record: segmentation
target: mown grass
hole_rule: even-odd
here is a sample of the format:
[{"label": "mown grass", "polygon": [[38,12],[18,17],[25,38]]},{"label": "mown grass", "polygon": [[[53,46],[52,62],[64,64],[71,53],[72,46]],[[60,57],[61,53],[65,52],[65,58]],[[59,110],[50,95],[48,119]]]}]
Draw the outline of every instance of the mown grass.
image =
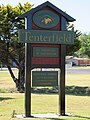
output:
[{"label": "mown grass", "polygon": [[[76,86],[85,87],[89,87],[90,89],[90,74],[66,74],[66,86]],[[8,91],[12,92],[15,91],[16,93],[15,84],[10,76],[9,72],[7,70],[3,70],[1,71],[0,72],[0,91],[3,92],[10,92]],[[16,76],[18,75],[17,70],[13,70]],[[84,67],[84,69],[89,69],[90,67]],[[78,67],[73,67],[75,68],[71,68],[74,69],[78,69]]]},{"label": "mown grass", "polygon": [[[8,72],[9,71],[0,71],[0,88],[2,91],[3,89],[5,93],[0,93],[0,120],[19,120],[19,119],[14,117],[13,115],[13,111],[15,110],[15,114],[23,114],[25,113],[24,108],[24,94],[16,93],[13,92],[16,92],[12,89],[15,89],[15,85],[10,76]],[[60,117],[55,119],[55,118],[50,119],[52,118],[47,119],[48,120],[86,120],[90,119],[90,96],[80,96],[70,95],[66,95],[66,113],[70,113],[73,115],[71,116],[60,116]],[[51,113],[55,114],[58,113],[58,94],[32,94],[32,114],[42,114]],[[90,75],[88,74],[77,75],[71,74],[67,74],[66,77],[66,85],[69,86],[75,85],[76,86],[86,87],[90,87]],[[45,119],[47,118],[41,118],[41,120],[47,120]],[[17,72],[15,69],[14,71],[17,76]],[[40,118],[36,118],[36,120],[40,120]],[[11,89],[13,93],[11,93]],[[26,120],[28,119],[23,119]],[[8,89],[8,93],[7,91]]]},{"label": "mown grass", "polygon": [[[15,85],[10,75],[8,70],[0,70],[0,88],[3,89],[15,88]],[[13,70],[14,73],[17,78],[17,73],[18,75],[17,71],[18,70]]]},{"label": "mown grass", "polygon": [[66,74],[66,85],[69,86],[79,86],[86,87],[90,87],[90,74]]},{"label": "mown grass", "polygon": [[[24,94],[16,93],[18,94],[14,93],[13,94],[11,93],[6,94],[8,93],[1,93],[0,98],[0,120],[18,120],[18,118],[13,117],[13,112],[15,109],[15,114],[24,114]],[[90,116],[90,107],[89,109],[90,103],[90,97],[79,96],[75,96],[71,95],[72,96],[66,95],[66,113],[70,113],[73,115],[71,116],[63,116],[65,117],[60,116],[57,120],[61,119],[62,120],[80,120],[78,119],[83,120],[88,120],[88,116]],[[50,113],[54,114],[58,113],[58,95],[54,95],[40,94],[32,94],[32,114],[45,114]],[[36,118],[36,120],[38,120],[41,118]],[[54,120],[56,119],[51,119]],[[46,119],[45,117],[44,119]]]}]

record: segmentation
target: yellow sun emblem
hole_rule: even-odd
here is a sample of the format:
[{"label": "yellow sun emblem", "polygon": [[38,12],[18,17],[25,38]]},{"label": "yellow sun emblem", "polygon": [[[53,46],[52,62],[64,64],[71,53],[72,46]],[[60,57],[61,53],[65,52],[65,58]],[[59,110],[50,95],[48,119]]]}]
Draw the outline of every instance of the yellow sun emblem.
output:
[{"label": "yellow sun emblem", "polygon": [[43,18],[41,21],[42,23],[47,24],[52,22],[53,20],[50,18]]}]

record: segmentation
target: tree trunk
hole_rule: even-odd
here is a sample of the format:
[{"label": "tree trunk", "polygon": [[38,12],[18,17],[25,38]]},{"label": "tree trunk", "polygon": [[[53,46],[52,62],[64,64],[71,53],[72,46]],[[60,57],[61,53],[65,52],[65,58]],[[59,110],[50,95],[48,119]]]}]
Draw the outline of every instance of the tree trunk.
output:
[{"label": "tree trunk", "polygon": [[24,75],[24,71],[23,67],[21,67],[19,68],[18,77],[18,83],[19,87],[18,85],[18,91],[22,93],[23,91],[24,93],[24,82],[25,84]]},{"label": "tree trunk", "polygon": [[11,76],[13,80],[16,85],[17,90],[21,93],[24,92],[24,70],[23,69],[19,69],[18,74],[19,74],[18,78],[16,78],[10,66],[8,64],[7,67]]}]

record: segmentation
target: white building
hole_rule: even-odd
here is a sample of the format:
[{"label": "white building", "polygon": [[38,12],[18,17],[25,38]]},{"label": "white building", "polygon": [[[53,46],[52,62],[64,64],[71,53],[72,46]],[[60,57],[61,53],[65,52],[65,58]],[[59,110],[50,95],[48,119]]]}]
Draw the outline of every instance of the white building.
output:
[{"label": "white building", "polygon": [[72,65],[79,65],[81,66],[84,65],[82,66],[86,65],[84,66],[90,65],[90,59],[84,58],[79,58],[71,56],[66,56],[66,64],[71,64],[72,62]]}]

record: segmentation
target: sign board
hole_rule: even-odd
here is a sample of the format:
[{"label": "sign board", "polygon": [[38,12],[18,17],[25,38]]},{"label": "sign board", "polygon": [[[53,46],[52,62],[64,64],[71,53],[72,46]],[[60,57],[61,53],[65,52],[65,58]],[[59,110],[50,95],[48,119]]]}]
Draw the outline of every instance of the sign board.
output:
[{"label": "sign board", "polygon": [[22,43],[42,43],[46,44],[44,43],[53,44],[73,44],[74,42],[74,32],[72,31],[56,31],[42,30],[24,30],[20,29],[18,33],[19,37],[19,41]]},{"label": "sign board", "polygon": [[35,24],[41,28],[45,28],[46,29],[55,27],[59,22],[60,18],[59,20],[59,16],[50,10],[41,10],[37,12],[33,15],[33,20]]},{"label": "sign board", "polygon": [[49,57],[53,57],[51,58],[55,57],[59,57],[59,48],[57,47],[33,47],[33,57],[46,57],[44,58]]},{"label": "sign board", "polygon": [[58,86],[58,71],[32,71],[32,86],[40,87],[41,86]]},{"label": "sign board", "polygon": [[60,45],[49,44],[45,45],[47,44],[32,44],[31,47],[32,58],[31,59],[32,68],[41,68],[39,67],[44,68],[53,68],[51,67],[55,68],[54,67],[56,68],[60,67]]}]

